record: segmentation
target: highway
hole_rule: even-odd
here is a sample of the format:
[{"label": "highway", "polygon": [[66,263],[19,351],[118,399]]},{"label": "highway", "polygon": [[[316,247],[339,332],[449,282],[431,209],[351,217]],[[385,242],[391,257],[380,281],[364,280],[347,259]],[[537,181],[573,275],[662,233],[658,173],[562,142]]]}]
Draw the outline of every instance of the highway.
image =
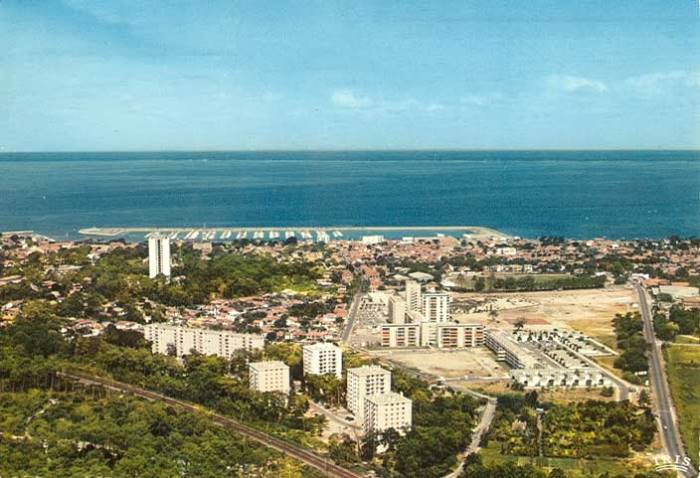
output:
[{"label": "highway", "polygon": [[112,390],[133,395],[145,399],[161,401],[168,404],[178,406],[190,412],[204,413],[218,425],[228,430],[245,437],[262,445],[276,450],[320,471],[326,476],[336,478],[358,478],[362,476],[337,465],[327,458],[318,455],[310,451],[245,425],[231,418],[211,412],[198,406],[150,391],[125,383],[81,372],[65,371],[58,374],[88,385],[97,385]]},{"label": "highway", "polygon": [[[649,379],[656,402],[662,440],[668,454],[674,461],[676,457],[685,457],[685,453],[682,440],[675,417],[676,416],[661,356],[660,346],[654,334],[652,317],[646,292],[641,284],[635,284],[639,296],[640,310],[643,321],[643,329],[644,337],[650,345],[649,368]],[[698,476],[691,464],[687,472],[687,476]]]}]

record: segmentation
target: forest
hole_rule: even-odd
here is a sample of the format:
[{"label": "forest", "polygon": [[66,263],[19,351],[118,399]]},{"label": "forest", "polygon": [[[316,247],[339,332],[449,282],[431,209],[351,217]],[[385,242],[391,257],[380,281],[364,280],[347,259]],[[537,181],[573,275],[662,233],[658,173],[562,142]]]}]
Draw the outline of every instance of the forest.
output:
[{"label": "forest", "polygon": [[628,402],[609,402],[592,400],[568,403],[556,403],[540,402],[536,391],[523,395],[507,394],[499,397],[496,417],[490,431],[486,436],[485,443],[495,442],[503,455],[584,458],[604,457],[625,458],[634,452],[643,450],[651,444],[656,430],[653,414],[649,408],[635,406]]}]

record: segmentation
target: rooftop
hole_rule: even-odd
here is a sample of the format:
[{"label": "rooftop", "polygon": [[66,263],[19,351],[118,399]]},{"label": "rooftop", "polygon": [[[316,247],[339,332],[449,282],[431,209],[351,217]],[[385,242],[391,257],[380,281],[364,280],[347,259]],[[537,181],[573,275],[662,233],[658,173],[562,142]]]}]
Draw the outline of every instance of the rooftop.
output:
[{"label": "rooftop", "polygon": [[348,373],[360,376],[364,376],[375,375],[379,374],[390,375],[391,372],[379,366],[375,365],[364,365],[362,366],[348,369]]},{"label": "rooftop", "polygon": [[281,361],[261,361],[259,362],[251,362],[249,365],[250,367],[259,371],[266,370],[272,370],[282,368],[289,368],[286,364]]},{"label": "rooftop", "polygon": [[302,348],[306,349],[319,350],[319,351],[328,350],[341,350],[335,344],[328,342],[317,342],[317,343],[310,345],[306,345]]},{"label": "rooftop", "polygon": [[393,392],[383,394],[371,395],[366,397],[366,400],[371,402],[377,405],[398,404],[410,404],[411,400],[401,394]]}]

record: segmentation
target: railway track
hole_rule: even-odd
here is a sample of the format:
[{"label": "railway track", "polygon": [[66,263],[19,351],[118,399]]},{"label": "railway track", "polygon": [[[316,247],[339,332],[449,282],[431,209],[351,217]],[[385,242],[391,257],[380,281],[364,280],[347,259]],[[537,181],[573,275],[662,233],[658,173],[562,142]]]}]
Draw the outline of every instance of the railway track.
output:
[{"label": "railway track", "polygon": [[119,392],[128,393],[141,398],[162,402],[180,407],[190,412],[206,413],[216,424],[228,430],[292,457],[322,472],[328,477],[339,478],[361,478],[361,476],[334,463],[329,459],[297,446],[241,423],[231,418],[212,412],[193,404],[176,399],[129,384],[81,372],[71,371],[61,371],[58,375],[89,385],[96,385]]}]

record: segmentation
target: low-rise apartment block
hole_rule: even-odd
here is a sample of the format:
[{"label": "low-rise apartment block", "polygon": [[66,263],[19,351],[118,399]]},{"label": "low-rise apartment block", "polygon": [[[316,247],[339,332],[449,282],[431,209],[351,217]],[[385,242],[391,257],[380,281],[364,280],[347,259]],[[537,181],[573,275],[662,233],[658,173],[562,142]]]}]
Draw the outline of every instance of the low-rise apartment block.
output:
[{"label": "low-rise apartment block", "polygon": [[380,340],[381,346],[386,348],[430,346],[441,348],[463,348],[483,346],[485,342],[485,329],[483,325],[477,324],[469,324],[422,322],[423,323],[397,324],[381,324],[380,329]]},{"label": "low-rise apartment block", "polygon": [[168,354],[172,353],[179,357],[189,354],[193,351],[206,355],[214,355],[226,358],[230,358],[233,353],[239,350],[249,351],[264,347],[264,336],[260,334],[249,334],[220,330],[205,329],[162,324],[149,324],[144,327],[144,338],[151,342],[153,353]]},{"label": "low-rise apartment block", "polygon": [[442,324],[437,324],[436,330],[437,340],[436,346],[439,348],[460,348],[484,346],[484,326],[476,324],[460,324],[444,323]]},{"label": "low-rise apartment block", "polygon": [[498,361],[503,361],[513,368],[534,368],[541,367],[540,360],[532,353],[520,346],[505,333],[500,331],[488,331],[485,335],[485,345],[495,353]]},{"label": "low-rise apartment block", "polygon": [[420,345],[420,324],[383,324],[380,329],[381,341],[381,345],[384,347],[416,347]]}]

